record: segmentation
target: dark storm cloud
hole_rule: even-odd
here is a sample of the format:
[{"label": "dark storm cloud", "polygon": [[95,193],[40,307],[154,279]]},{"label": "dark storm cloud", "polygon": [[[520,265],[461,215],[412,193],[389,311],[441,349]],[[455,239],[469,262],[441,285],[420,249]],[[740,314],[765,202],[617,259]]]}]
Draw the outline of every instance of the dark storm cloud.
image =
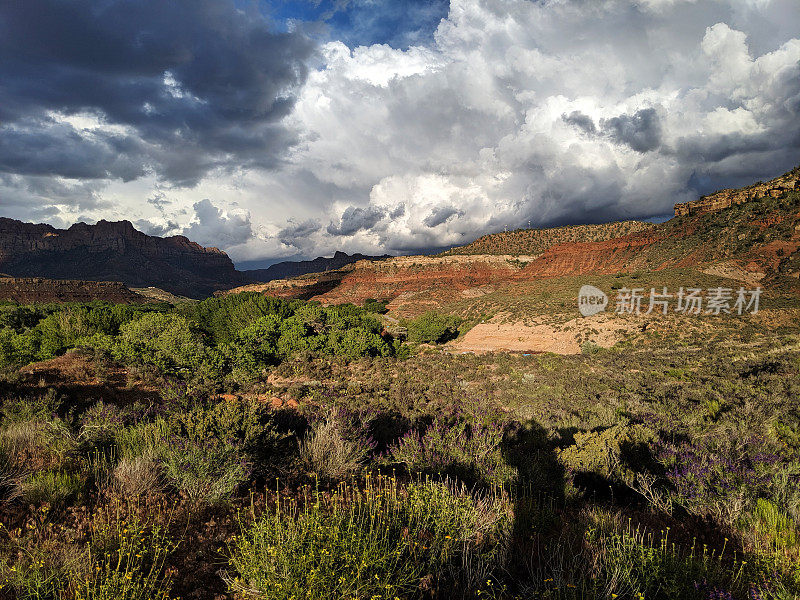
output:
[{"label": "dark storm cloud", "polygon": [[574,126],[588,134],[592,134],[596,133],[596,127],[592,118],[578,111],[574,111],[567,115],[562,115],[562,120],[568,124]]},{"label": "dark storm cloud", "polygon": [[[275,33],[261,15],[238,11],[231,0],[110,0],[27,0],[0,3],[0,140],[0,168],[9,172],[63,175],[69,177],[131,179],[152,168],[161,177],[179,184],[192,184],[210,168],[229,165],[273,166],[294,137],[278,121],[292,110],[295,92],[307,77],[304,62],[313,52],[312,42],[298,33]],[[64,114],[92,113],[108,124],[125,126],[129,134],[93,134],[47,118],[53,112]]]},{"label": "dark storm cloud", "polygon": [[615,142],[627,145],[635,151],[643,153],[656,149],[660,145],[661,139],[661,127],[658,115],[654,108],[641,109],[632,115],[623,114],[613,118],[601,121],[603,132],[610,136]]},{"label": "dark storm cloud", "polygon": [[393,210],[389,213],[389,219],[397,219],[405,215],[406,211],[406,207],[404,203],[401,203]]},{"label": "dark storm cloud", "polygon": [[373,206],[365,208],[355,207],[349,206],[343,213],[339,225],[331,223],[327,228],[327,232],[332,235],[343,236],[350,236],[362,230],[367,230],[371,229],[384,218],[385,214],[383,210]]},{"label": "dark storm cloud", "polygon": [[171,204],[170,200],[166,198],[165,194],[162,192],[155,192],[151,197],[146,200],[147,203],[153,206],[159,210],[159,211],[163,211],[167,205]]},{"label": "dark storm cloud", "polygon": [[436,207],[423,221],[423,224],[429,228],[433,228],[447,221],[454,216],[463,216],[464,212],[451,206]]},{"label": "dark storm cloud", "polygon": [[307,244],[307,238],[321,229],[321,224],[316,220],[310,219],[300,223],[291,222],[286,228],[279,231],[278,236],[279,241],[285,245],[300,248]]},{"label": "dark storm cloud", "polygon": [[68,180],[55,178],[48,176],[24,176],[0,172],[0,206],[3,216],[31,222],[46,222],[59,227],[69,226],[75,221],[69,217],[65,218],[61,210],[65,207],[72,211],[86,211],[90,212],[106,210],[111,207],[111,203],[103,200],[100,193],[102,185],[96,180]]},{"label": "dark storm cloud", "polygon": [[[763,126],[760,131],[750,132],[737,131],[681,137],[676,140],[671,151],[683,163],[688,165],[715,164],[728,160],[735,166],[729,173],[731,177],[750,177],[759,178],[773,171],[788,158],[789,167],[795,165],[800,146],[800,63],[784,70],[773,80],[775,101],[765,107],[759,106],[763,114]],[[757,155],[770,156],[762,161],[755,159]],[[775,160],[775,155],[781,155],[782,160]]]},{"label": "dark storm cloud", "polygon": [[25,175],[47,175],[56,174],[64,177],[78,179],[97,179],[111,177],[129,181],[145,174],[144,164],[145,156],[138,141],[100,132],[84,137],[70,125],[49,120],[38,121],[33,118],[26,118],[11,127],[0,127],[0,171]]},{"label": "dark storm cloud", "polygon": [[674,154],[687,164],[718,163],[730,157],[771,150],[774,146],[774,133],[749,135],[737,132],[737,133],[715,135],[702,138],[682,138],[675,143]]}]

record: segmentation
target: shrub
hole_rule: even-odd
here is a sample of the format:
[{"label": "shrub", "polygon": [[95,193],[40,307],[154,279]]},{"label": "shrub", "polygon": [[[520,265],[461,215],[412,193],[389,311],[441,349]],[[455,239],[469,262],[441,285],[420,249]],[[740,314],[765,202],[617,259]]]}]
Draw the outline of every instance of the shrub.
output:
[{"label": "shrub", "polygon": [[167,477],[190,499],[197,502],[216,503],[230,496],[238,486],[246,480],[251,471],[251,457],[263,453],[270,453],[284,436],[277,433],[265,414],[267,409],[259,402],[223,402],[207,407],[198,406],[188,412],[175,415],[170,425],[171,435],[165,442],[165,448],[162,455]]},{"label": "shrub", "polygon": [[313,329],[306,324],[295,317],[291,317],[282,321],[280,325],[280,335],[277,341],[277,350],[279,355],[283,358],[288,357],[298,352],[307,351],[320,350],[324,342],[324,338],[318,338]]},{"label": "shrub", "polygon": [[18,367],[34,361],[38,355],[38,346],[31,333],[19,333],[8,327],[0,329],[0,365]]},{"label": "shrub", "polygon": [[119,409],[113,405],[106,404],[100,401],[89,408],[81,417],[81,426],[78,437],[92,445],[102,445],[110,443],[115,439],[116,433],[124,426],[124,418]]},{"label": "shrub", "polygon": [[397,444],[390,448],[390,456],[394,461],[405,464],[410,473],[441,474],[455,477],[468,482],[479,482],[490,485],[501,485],[512,482],[517,476],[517,470],[506,463],[503,453],[502,444],[504,436],[504,425],[491,419],[459,419],[454,425],[448,425],[443,421],[437,420],[421,435],[414,432],[407,433]]},{"label": "shrub", "polygon": [[201,364],[205,356],[205,347],[198,331],[189,321],[175,314],[146,313],[139,318],[122,326],[113,352],[116,358],[134,364],[151,364],[157,367],[162,373],[170,375],[187,375]]},{"label": "shrub", "polygon": [[145,456],[159,456],[164,448],[164,441],[169,435],[169,424],[160,416],[150,422],[141,422],[129,427],[116,430],[115,435],[115,442],[118,449],[120,458],[124,460],[130,460]]},{"label": "shrub", "polygon": [[217,343],[224,343],[233,341],[243,329],[265,317],[274,317],[279,321],[292,316],[299,301],[288,301],[277,298],[265,296],[256,292],[246,292],[237,294],[228,295],[218,298],[209,298],[201,302],[184,306],[181,311],[185,317],[194,323]]},{"label": "shrub", "polygon": [[26,503],[37,505],[41,504],[62,505],[79,494],[82,490],[84,482],[78,474],[60,471],[45,471],[32,474],[22,483],[22,495]]},{"label": "shrub", "polygon": [[457,337],[459,333],[458,327],[461,323],[461,319],[456,316],[439,314],[435,312],[428,312],[407,323],[408,335],[409,341],[420,343],[444,343]]},{"label": "shrub", "polygon": [[760,550],[766,554],[775,553],[791,557],[795,560],[800,559],[800,528],[793,518],[785,513],[774,503],[764,498],[759,498],[756,502],[751,520],[752,531],[757,535],[756,543]]},{"label": "shrub", "polygon": [[558,459],[570,472],[583,478],[585,482],[596,485],[601,482],[591,480],[598,477],[606,480],[603,486],[611,482],[628,486],[644,496],[659,509],[672,510],[669,500],[663,497],[661,489],[656,485],[656,477],[650,472],[655,465],[655,461],[651,459],[647,444],[654,439],[653,433],[644,426],[620,423],[611,427],[574,434],[574,444],[557,451]]},{"label": "shrub", "polygon": [[76,600],[168,600],[172,579],[164,573],[166,559],[176,546],[169,537],[164,527],[148,524],[134,513],[125,514],[118,503],[113,509],[107,509],[94,517],[86,572],[73,572],[72,579]]},{"label": "shrub", "polygon": [[720,599],[741,598],[780,598],[769,593],[781,581],[768,564],[764,565],[755,557],[746,557],[743,561],[727,555],[724,546],[718,551],[694,545],[688,550],[669,541],[668,530],[662,531],[660,536],[654,536],[641,527],[635,527],[629,522],[623,527],[613,515],[601,513],[594,515],[585,537],[594,563],[593,588],[604,597],[635,598],[651,598],[655,600],[695,600],[699,598]]},{"label": "shrub", "polygon": [[505,562],[510,531],[510,507],[502,497],[475,498],[464,490],[444,483],[416,483],[401,491],[393,479],[368,478],[364,490],[341,486],[328,499],[319,493],[299,507],[292,500],[286,500],[248,524],[243,523],[241,532],[230,549],[229,563],[234,572],[227,580],[231,591],[269,600],[347,598],[369,598],[390,600],[419,594],[421,588],[434,589],[448,584],[451,590],[460,588],[467,593],[473,593],[499,570]]},{"label": "shrub", "polygon": [[387,307],[388,301],[384,300],[378,300],[373,298],[369,298],[364,300],[363,305],[365,311],[380,314],[384,314],[388,311]]},{"label": "shrub", "polygon": [[130,459],[122,458],[112,472],[109,484],[109,491],[123,498],[135,498],[160,491],[163,485],[160,467],[159,463],[151,456],[145,455]]},{"label": "shrub", "polygon": [[257,320],[240,331],[231,345],[232,364],[235,369],[239,369],[249,374],[258,374],[264,367],[274,364],[278,361],[278,348],[277,343],[280,336],[280,320],[275,316],[267,316]]},{"label": "shrub", "polygon": [[763,448],[761,439],[756,436],[704,436],[690,442],[672,443],[659,443],[658,459],[665,469],[665,475],[673,490],[675,503],[694,515],[713,518],[716,522],[734,529],[752,501],[765,493],[779,469],[780,459],[778,455]]},{"label": "shrub", "polygon": [[65,424],[57,418],[53,420],[31,420],[12,423],[0,433],[0,439],[5,446],[8,458],[19,468],[27,470],[36,469],[59,468],[73,455],[77,446],[76,441]]},{"label": "shrub", "polygon": [[8,427],[14,423],[36,420],[37,421],[44,421],[52,418],[61,406],[61,400],[54,388],[50,388],[43,394],[31,397],[9,399],[4,402],[1,410],[3,427]]},{"label": "shrub", "polygon": [[41,507],[31,513],[25,527],[12,530],[0,527],[0,537],[3,553],[0,557],[0,597],[21,600],[61,600],[68,597],[66,593],[71,576],[86,564],[86,549],[75,543],[74,534],[67,530],[54,527],[53,522],[48,519],[50,512],[46,507]]},{"label": "shrub", "polygon": [[335,413],[331,413],[327,418],[314,424],[300,445],[300,460],[305,469],[317,475],[321,480],[330,481],[342,480],[355,473],[366,464],[370,454],[375,446],[371,439],[358,435],[347,435],[344,424],[337,418]]},{"label": "shrub", "polygon": [[595,343],[587,340],[581,344],[581,353],[585,355],[590,355],[595,354],[601,350],[601,347]]},{"label": "shrub", "polygon": [[228,498],[240,484],[246,480],[249,473],[249,465],[239,449],[233,444],[225,440],[213,439],[205,440],[193,435],[185,437],[174,437],[165,441],[168,445],[163,458],[166,475],[181,493],[193,502],[214,504]]},{"label": "shrub", "polygon": [[0,440],[0,507],[22,495],[22,485],[23,477],[20,469],[17,465],[14,459],[14,452],[8,448],[8,443],[4,440]]},{"label": "shrub", "polygon": [[356,327],[341,331],[334,331],[329,334],[327,342],[327,348],[331,354],[347,357],[353,359],[369,356],[389,356],[392,352],[392,346],[377,333],[365,327]]}]

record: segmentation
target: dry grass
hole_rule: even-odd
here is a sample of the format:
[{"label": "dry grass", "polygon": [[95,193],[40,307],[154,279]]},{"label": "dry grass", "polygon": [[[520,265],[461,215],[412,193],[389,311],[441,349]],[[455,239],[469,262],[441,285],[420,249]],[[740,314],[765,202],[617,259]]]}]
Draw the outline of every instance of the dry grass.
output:
[{"label": "dry grass", "polygon": [[368,444],[360,440],[348,440],[344,434],[343,426],[333,414],[329,414],[327,418],[315,424],[300,445],[300,461],[304,468],[322,480],[330,481],[346,479],[356,473],[366,462],[371,448]]},{"label": "dry grass", "polygon": [[107,484],[107,493],[125,498],[135,498],[162,492],[164,485],[160,466],[153,456],[145,455],[132,458],[123,458],[113,470]]}]

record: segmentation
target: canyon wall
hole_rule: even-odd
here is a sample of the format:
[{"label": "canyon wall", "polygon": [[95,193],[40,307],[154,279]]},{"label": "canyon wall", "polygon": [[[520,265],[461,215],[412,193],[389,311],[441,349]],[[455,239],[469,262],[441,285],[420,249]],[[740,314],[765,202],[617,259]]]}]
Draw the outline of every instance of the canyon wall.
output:
[{"label": "canyon wall", "polygon": [[76,224],[65,230],[55,228],[45,224],[31,224],[0,217],[0,271],[15,277],[40,277],[54,279],[121,281],[127,285],[137,287],[154,286],[176,294],[195,298],[210,295],[213,291],[246,283],[250,279],[237,271],[229,257],[217,248],[205,248],[183,236],[162,238],[148,235],[136,230],[129,221],[111,222],[101,220],[96,225]]}]

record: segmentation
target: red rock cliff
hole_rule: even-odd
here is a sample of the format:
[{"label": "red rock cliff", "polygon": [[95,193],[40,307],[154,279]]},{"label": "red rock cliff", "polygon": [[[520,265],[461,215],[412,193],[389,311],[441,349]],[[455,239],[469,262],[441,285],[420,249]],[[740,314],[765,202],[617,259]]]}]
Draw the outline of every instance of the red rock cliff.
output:
[{"label": "red rock cliff", "polygon": [[65,230],[57,229],[45,224],[31,224],[0,217],[0,271],[19,277],[107,281],[121,281],[130,286],[141,287],[153,286],[181,295],[192,297],[206,296],[216,290],[246,283],[247,277],[236,271],[228,255],[215,248],[205,248],[182,236],[163,238],[148,235],[136,230],[129,221],[110,222],[102,220],[95,225],[78,223]]}]

